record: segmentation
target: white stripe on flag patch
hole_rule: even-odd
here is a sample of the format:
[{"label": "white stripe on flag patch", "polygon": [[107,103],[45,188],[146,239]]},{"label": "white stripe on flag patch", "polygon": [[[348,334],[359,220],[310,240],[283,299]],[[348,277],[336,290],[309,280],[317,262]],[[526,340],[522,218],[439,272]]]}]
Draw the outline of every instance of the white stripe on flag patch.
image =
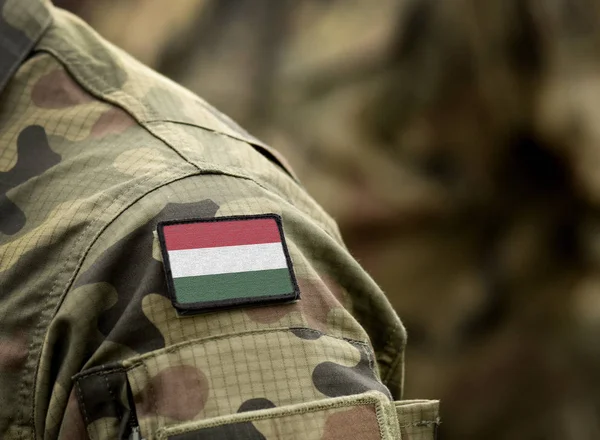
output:
[{"label": "white stripe on flag patch", "polygon": [[282,242],[250,245],[202,248],[168,251],[171,271],[173,278],[253,271],[287,268],[287,261],[283,251]]}]

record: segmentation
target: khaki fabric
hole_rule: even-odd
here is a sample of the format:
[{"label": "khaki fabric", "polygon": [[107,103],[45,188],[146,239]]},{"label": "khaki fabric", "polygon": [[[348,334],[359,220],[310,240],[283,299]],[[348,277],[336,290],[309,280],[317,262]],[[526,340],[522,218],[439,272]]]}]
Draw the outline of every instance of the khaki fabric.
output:
[{"label": "khaki fabric", "polygon": [[402,439],[423,440],[436,438],[441,421],[439,413],[439,401],[418,400],[408,401],[396,402],[395,407]]},{"label": "khaki fabric", "polygon": [[[111,439],[138,435],[150,439],[186,423],[277,407],[287,415],[287,408],[376,391],[389,408],[402,394],[405,330],[382,292],[346,250],[334,221],[308,196],[279,155],[198,97],[147,68],[104,41],[79,19],[44,2],[32,0],[3,0],[0,24],[0,178],[0,437],[7,439]],[[155,231],[158,221],[263,214],[280,214],[302,299],[298,303],[178,317],[167,296],[165,278]],[[350,419],[350,426],[357,427],[360,419]],[[371,412],[362,415],[372,421]]]}]

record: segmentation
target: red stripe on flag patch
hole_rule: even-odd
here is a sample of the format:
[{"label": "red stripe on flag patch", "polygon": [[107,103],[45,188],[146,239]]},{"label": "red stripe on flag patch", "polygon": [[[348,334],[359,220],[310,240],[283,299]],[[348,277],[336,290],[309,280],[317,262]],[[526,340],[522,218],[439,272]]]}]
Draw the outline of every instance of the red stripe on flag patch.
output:
[{"label": "red stripe on flag patch", "polygon": [[280,242],[281,238],[277,222],[272,218],[233,220],[175,224],[164,226],[164,237],[167,251],[202,248],[232,246],[273,243]]}]

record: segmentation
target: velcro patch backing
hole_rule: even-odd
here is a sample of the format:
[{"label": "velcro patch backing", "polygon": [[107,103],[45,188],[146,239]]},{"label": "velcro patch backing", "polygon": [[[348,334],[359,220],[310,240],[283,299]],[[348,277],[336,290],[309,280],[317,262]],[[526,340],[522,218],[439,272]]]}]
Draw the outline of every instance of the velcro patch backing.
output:
[{"label": "velcro patch backing", "polygon": [[274,214],[227,217],[162,222],[157,225],[169,293],[173,304],[179,314],[190,314],[251,305],[262,305],[299,300],[299,291],[283,233],[281,218]]}]

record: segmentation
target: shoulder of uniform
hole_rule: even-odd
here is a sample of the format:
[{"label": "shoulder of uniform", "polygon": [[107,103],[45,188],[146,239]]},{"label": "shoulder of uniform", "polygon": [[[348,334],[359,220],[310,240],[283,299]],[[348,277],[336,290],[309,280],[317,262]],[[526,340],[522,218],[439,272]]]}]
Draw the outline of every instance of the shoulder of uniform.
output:
[{"label": "shoulder of uniform", "polygon": [[[279,153],[250,134],[227,116],[217,110],[195,94],[142,64],[126,53],[105,40],[80,19],[65,11],[53,7],[54,22],[37,46],[37,50],[49,52],[59,59],[82,86],[92,94],[125,110],[153,134],[162,133],[161,138],[169,137],[163,127],[167,124],[194,127],[252,145],[259,152],[295,178],[293,172],[285,160]],[[175,144],[179,143],[180,137],[171,140]]]}]

